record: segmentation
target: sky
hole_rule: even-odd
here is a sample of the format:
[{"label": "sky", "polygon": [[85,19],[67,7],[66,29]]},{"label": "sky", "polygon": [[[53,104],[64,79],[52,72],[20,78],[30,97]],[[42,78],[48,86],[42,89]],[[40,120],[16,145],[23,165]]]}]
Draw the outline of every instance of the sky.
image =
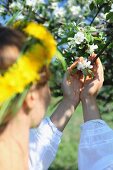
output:
[{"label": "sky", "polygon": [[6,19],[2,19],[4,18],[0,16],[0,23],[4,25],[5,23],[9,17],[7,16],[6,15]]}]

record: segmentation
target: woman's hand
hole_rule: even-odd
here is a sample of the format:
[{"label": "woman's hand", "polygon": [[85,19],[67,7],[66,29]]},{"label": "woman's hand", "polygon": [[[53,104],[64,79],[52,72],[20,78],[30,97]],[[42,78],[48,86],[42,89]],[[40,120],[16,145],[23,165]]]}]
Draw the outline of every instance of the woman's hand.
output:
[{"label": "woman's hand", "polygon": [[79,104],[80,98],[80,91],[82,87],[82,75],[79,73],[74,74],[76,75],[72,75],[70,69],[69,71],[69,67],[67,73],[66,72],[62,83],[63,95],[65,100],[66,99],[70,101],[68,102],[70,102],[75,105],[75,106]]},{"label": "woman's hand", "polygon": [[[92,70],[94,74],[94,78],[90,77],[92,76],[87,76],[85,80],[84,79],[84,84],[82,89],[80,97],[81,97],[81,100],[86,97],[95,96],[95,98],[97,94],[101,88],[103,84],[104,79],[103,68],[102,64],[99,58],[98,58],[95,63],[94,62],[93,68]],[[96,56],[96,54],[93,54],[90,58],[90,60],[93,60]]]}]

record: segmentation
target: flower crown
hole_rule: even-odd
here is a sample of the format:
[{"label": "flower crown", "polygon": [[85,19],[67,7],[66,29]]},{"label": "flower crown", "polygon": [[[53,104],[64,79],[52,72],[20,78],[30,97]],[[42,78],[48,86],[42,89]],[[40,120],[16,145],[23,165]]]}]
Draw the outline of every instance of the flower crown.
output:
[{"label": "flower crown", "polygon": [[[49,31],[43,26],[34,22],[28,22],[27,25],[22,28],[22,31],[27,35],[28,39],[24,47],[28,46],[27,50],[23,50],[17,60],[5,73],[0,75],[0,119],[10,102],[16,95],[21,93],[25,90],[28,85],[36,81],[40,80],[40,74],[39,72],[42,67],[49,64],[52,58],[56,51],[56,43],[53,37]],[[16,28],[21,24],[17,23],[13,27]]]}]

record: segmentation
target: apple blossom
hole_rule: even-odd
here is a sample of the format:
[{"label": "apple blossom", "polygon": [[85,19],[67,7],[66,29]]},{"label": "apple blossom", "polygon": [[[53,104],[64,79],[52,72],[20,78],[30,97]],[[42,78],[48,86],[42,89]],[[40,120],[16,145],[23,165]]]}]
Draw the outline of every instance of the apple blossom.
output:
[{"label": "apple blossom", "polygon": [[0,6],[0,13],[3,13],[4,11],[4,7],[2,6]]},{"label": "apple blossom", "polygon": [[56,9],[58,6],[58,2],[52,2],[50,8],[52,9]]},{"label": "apple blossom", "polygon": [[23,8],[20,2],[12,2],[9,7],[11,9],[18,8],[20,10],[24,9]]},{"label": "apple blossom", "polygon": [[72,6],[70,9],[71,13],[75,16],[78,15],[81,9],[80,6]]},{"label": "apple blossom", "polygon": [[26,0],[26,5],[31,7],[35,7],[35,6],[37,2],[37,0]]},{"label": "apple blossom", "polygon": [[91,45],[89,45],[89,49],[86,51],[90,54],[92,54],[94,51],[95,50],[99,47],[98,46],[93,44]]},{"label": "apple blossom", "polygon": [[73,36],[75,37],[73,38],[68,38],[68,40],[72,41],[68,43],[70,44],[70,45],[74,43],[79,44],[80,44],[84,41],[85,37],[83,32],[79,32]]},{"label": "apple blossom", "polygon": [[62,28],[60,27],[58,30],[58,34],[59,36],[63,36],[64,34],[64,32]]},{"label": "apple blossom", "polygon": [[83,42],[85,38],[84,33],[82,32],[79,32],[76,34],[75,35],[74,37],[75,41],[76,44],[81,44],[81,42]]},{"label": "apple blossom", "polygon": [[78,62],[77,67],[77,69],[82,71],[82,70],[86,69],[90,69],[94,67],[91,65],[91,61],[86,60],[88,59],[83,59],[85,60]]},{"label": "apple blossom", "polygon": [[61,17],[63,17],[65,14],[65,9],[62,7],[56,7],[53,13],[56,18]]},{"label": "apple blossom", "polygon": [[17,16],[16,20],[21,20],[25,18],[25,16],[21,14]]},{"label": "apple blossom", "polygon": [[45,1],[43,0],[38,0],[37,3],[37,4],[42,3],[40,4],[45,4]]}]

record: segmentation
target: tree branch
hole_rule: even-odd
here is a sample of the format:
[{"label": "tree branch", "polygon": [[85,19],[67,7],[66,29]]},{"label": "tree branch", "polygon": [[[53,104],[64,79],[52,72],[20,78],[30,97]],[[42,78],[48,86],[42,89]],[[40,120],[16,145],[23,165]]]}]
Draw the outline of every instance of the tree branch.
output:
[{"label": "tree branch", "polygon": [[107,48],[113,41],[113,36],[112,36],[102,49],[92,61],[91,64],[95,64],[94,63],[98,57],[102,55],[102,53],[106,50],[104,49],[108,49]]},{"label": "tree branch", "polygon": [[99,7],[97,12],[93,19],[92,20],[90,24],[90,27],[92,25],[95,19],[98,15],[102,9],[107,3],[102,4],[100,7]]}]

